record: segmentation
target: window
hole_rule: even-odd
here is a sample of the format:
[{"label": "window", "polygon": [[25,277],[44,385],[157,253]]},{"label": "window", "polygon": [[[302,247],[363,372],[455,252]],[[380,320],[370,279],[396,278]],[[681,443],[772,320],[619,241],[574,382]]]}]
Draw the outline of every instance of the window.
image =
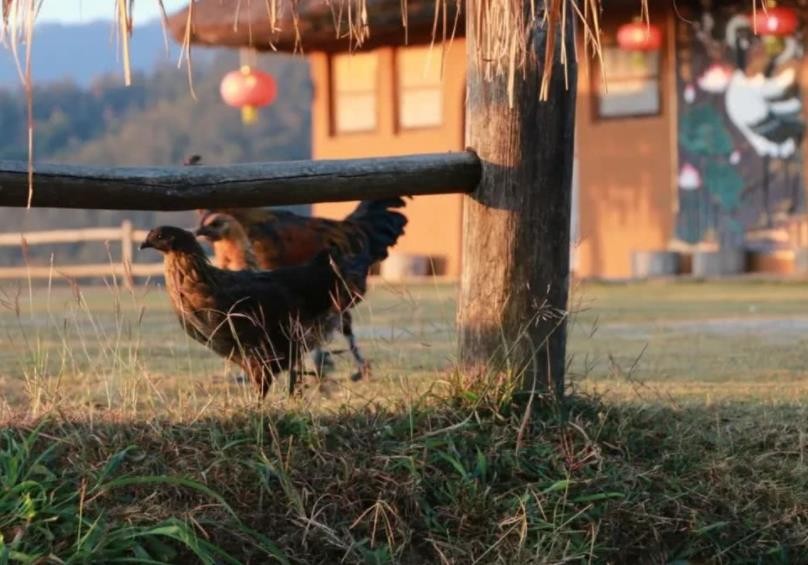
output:
[{"label": "window", "polygon": [[660,94],[660,75],[659,52],[638,52],[628,51],[615,47],[604,47],[602,51],[605,85],[600,75],[593,78],[597,81],[597,109],[599,117],[606,118],[657,115],[661,111]]},{"label": "window", "polygon": [[378,89],[378,57],[376,53],[337,54],[332,59],[333,131],[337,133],[351,133],[372,131],[376,129],[378,117],[377,103]]},{"label": "window", "polygon": [[436,127],[441,125],[442,120],[441,55],[440,49],[425,47],[398,49],[397,56],[398,113],[398,126],[403,129]]}]

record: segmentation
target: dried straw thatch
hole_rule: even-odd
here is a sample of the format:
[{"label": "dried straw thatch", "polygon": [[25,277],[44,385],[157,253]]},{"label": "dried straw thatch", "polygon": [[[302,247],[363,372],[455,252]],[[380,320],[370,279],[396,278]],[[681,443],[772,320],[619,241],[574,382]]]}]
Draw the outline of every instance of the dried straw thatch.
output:
[{"label": "dried straw thatch", "polygon": [[[603,0],[191,0],[185,9],[170,17],[166,15],[162,0],[137,0],[158,2],[166,26],[184,46],[190,70],[191,45],[196,43],[297,51],[308,46],[325,51],[368,48],[384,44],[450,41],[461,32],[474,36],[475,51],[471,60],[489,79],[506,77],[510,90],[521,69],[537,64],[533,32],[539,25],[545,29],[542,86],[538,95],[546,100],[553,67],[551,63],[557,56],[564,64],[577,54],[567,52],[564,34],[572,27],[565,24],[572,18],[578,21],[586,48],[596,54],[600,53],[600,22]],[[21,80],[29,96],[29,159],[33,158],[33,130],[31,102],[30,53],[36,16],[43,2],[64,0],[0,0],[0,42],[10,47],[16,59]],[[132,81],[129,66],[129,42],[134,28],[130,11],[135,0],[116,0],[118,36],[126,85]],[[644,18],[648,20],[648,0],[633,0]],[[767,9],[765,0],[749,0],[754,11]],[[19,45],[25,45],[23,58]]]},{"label": "dried straw thatch", "polygon": [[[575,18],[583,31],[586,47],[597,53],[600,47],[599,32],[603,0],[190,0],[186,8],[169,17],[165,13],[162,0],[136,0],[157,2],[161,9],[166,27],[189,51],[191,44],[222,45],[270,50],[299,51],[303,49],[328,51],[362,49],[382,45],[448,41],[464,32],[466,24],[475,37],[478,50],[473,62],[484,68],[488,77],[507,75],[512,78],[531,59],[533,48],[530,44],[533,29],[542,25],[549,32],[544,57],[545,63],[557,56],[563,60],[573,55],[564,51],[560,36],[567,27],[563,23],[569,18]],[[2,18],[0,41],[11,47],[18,61],[21,78],[24,82],[29,57],[21,57],[17,45],[31,43],[35,16],[43,2],[64,0],[0,0]],[[126,82],[130,82],[128,50],[133,27],[131,8],[135,0],[114,0],[117,12],[119,40]],[[638,11],[648,19],[648,0],[622,0],[635,3]],[[766,0],[748,0],[753,10],[766,10]],[[545,84],[553,65],[544,64]]]},{"label": "dried straw thatch", "polygon": [[[401,0],[365,0],[364,6],[353,1],[339,2],[327,2],[320,0],[281,1],[274,3],[263,0],[229,0],[202,0],[193,3],[167,18],[166,25],[172,36],[180,43],[251,48],[261,51],[285,51],[290,52],[313,51],[348,51],[359,48],[366,49],[379,46],[424,43],[432,40],[435,17],[435,0],[410,0],[403,4]],[[461,34],[464,22],[460,17],[460,5],[447,6],[446,14],[453,29],[458,24]]]},{"label": "dried straw thatch", "polygon": [[[161,8],[166,26],[185,47],[190,61],[190,45],[196,43],[297,51],[305,47],[304,40],[320,50],[365,48],[396,42],[451,41],[467,24],[476,39],[477,51],[474,63],[484,68],[487,77],[507,75],[512,82],[518,71],[531,60],[533,49],[531,45],[532,29],[544,25],[548,32],[544,58],[546,63],[556,57],[557,46],[562,63],[571,55],[563,48],[563,30],[571,28],[563,24],[570,18],[576,18],[581,22],[587,45],[599,51],[599,21],[602,0],[434,0],[191,0],[186,8],[169,18],[165,15],[162,0],[156,0]],[[3,25],[0,29],[0,40],[15,48],[22,41],[31,46],[35,16],[44,0],[1,0]],[[133,28],[131,9],[134,0],[115,0],[120,44],[126,84],[132,82],[129,67],[129,43]],[[544,83],[548,84],[553,65],[544,64]],[[647,15],[647,0],[636,0]],[[24,65],[20,64],[20,77],[27,83]],[[25,56],[25,66],[29,66],[30,56]]]},{"label": "dried straw thatch", "polygon": [[[189,48],[193,44],[247,47],[262,50],[299,51],[303,50],[338,51],[373,48],[377,46],[449,41],[465,33],[465,24],[471,25],[478,40],[477,64],[484,66],[489,77],[505,73],[511,76],[528,60],[531,31],[535,26],[548,26],[550,41],[546,47],[546,59],[555,54],[555,30],[566,28],[562,24],[568,18],[578,18],[582,23],[588,44],[599,49],[597,29],[602,0],[378,0],[196,0],[166,20],[167,27],[176,40]],[[643,7],[648,0],[631,0]],[[561,49],[562,60],[571,55]]]},{"label": "dried straw thatch", "polygon": [[[300,51],[346,51],[383,46],[448,41],[465,34],[467,25],[476,38],[474,63],[482,67],[488,78],[507,75],[511,84],[521,68],[533,59],[532,30],[539,26],[546,27],[549,40],[545,46],[544,63],[558,56],[562,62],[575,55],[565,51],[564,30],[571,29],[563,24],[570,18],[577,19],[584,34],[586,46],[599,53],[599,26],[602,0],[194,0],[184,9],[166,19],[167,27],[176,40],[184,45],[188,54],[192,44],[247,47],[259,50]],[[637,5],[637,11],[647,17],[647,0],[620,0]],[[548,85],[553,66],[545,63],[543,84]],[[543,86],[541,93],[543,99],[548,93]]]}]

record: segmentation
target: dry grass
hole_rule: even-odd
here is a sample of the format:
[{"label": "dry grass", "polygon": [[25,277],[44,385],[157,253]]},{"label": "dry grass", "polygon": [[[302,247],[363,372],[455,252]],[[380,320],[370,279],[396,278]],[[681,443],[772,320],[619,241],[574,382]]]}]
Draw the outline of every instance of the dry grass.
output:
[{"label": "dry grass", "polygon": [[[578,395],[561,405],[547,400],[527,419],[501,382],[469,384],[452,371],[454,288],[447,285],[375,288],[356,325],[377,373],[370,383],[349,384],[350,360],[344,359],[324,394],[314,389],[298,400],[284,400],[281,387],[261,406],[249,389],[225,375],[222,363],[182,336],[160,290],[107,288],[6,290],[0,328],[5,334],[0,392],[6,404],[0,445],[0,559],[29,563],[48,555],[67,561],[137,560],[223,562],[364,563],[671,562],[675,560],[798,563],[808,554],[808,393],[801,321],[808,320],[808,287],[774,284],[584,286],[576,291],[578,308],[571,334],[571,370]],[[732,365],[727,350],[742,358]]]},{"label": "dry grass", "polygon": [[[7,540],[19,538],[14,550],[30,556],[50,552],[64,559],[79,555],[94,561],[140,553],[158,561],[174,561],[191,550],[182,542],[155,544],[145,536],[144,548],[120,542],[119,528],[151,530],[169,525],[186,527],[185,539],[208,543],[241,562],[265,562],[270,556],[298,563],[547,562],[667,562],[690,559],[800,563],[807,552],[805,408],[783,407],[761,413],[755,408],[727,410],[615,407],[582,400],[565,405],[563,415],[550,408],[530,420],[525,444],[519,448],[513,443],[522,415],[466,389],[462,396],[443,395],[408,406],[355,409],[323,414],[293,410],[258,410],[235,412],[195,422],[48,419],[35,432],[23,421],[2,433],[2,461],[16,457],[23,476],[7,485],[0,506],[5,519],[2,530]],[[86,546],[75,541],[101,519],[104,524]]]},{"label": "dry grass", "polygon": [[[799,284],[751,284],[706,284],[586,286],[575,292],[570,351],[572,382],[582,392],[605,391],[616,400],[654,400],[676,390],[675,396],[711,392],[732,401],[764,393],[767,398],[803,398],[808,384],[804,367],[808,364],[808,290]],[[32,289],[7,287],[0,294],[0,332],[7,346],[0,350],[0,395],[7,405],[39,413],[54,405],[83,410],[115,411],[136,416],[197,413],[203,419],[224,406],[252,401],[252,390],[238,383],[222,361],[185,337],[178,327],[162,289],[150,287],[130,291],[117,287]],[[352,368],[348,354],[339,355],[337,376],[325,385],[327,396],[312,392],[305,400],[315,409],[329,409],[346,403],[356,405],[383,398],[395,401],[417,395],[445,378],[455,359],[455,288],[442,283],[411,287],[385,286],[374,289],[371,300],[358,311],[357,331],[368,356],[374,361],[375,380],[351,386],[343,378]],[[283,402],[283,383],[279,383],[272,402]],[[344,344],[338,336],[333,347],[344,350]]]}]

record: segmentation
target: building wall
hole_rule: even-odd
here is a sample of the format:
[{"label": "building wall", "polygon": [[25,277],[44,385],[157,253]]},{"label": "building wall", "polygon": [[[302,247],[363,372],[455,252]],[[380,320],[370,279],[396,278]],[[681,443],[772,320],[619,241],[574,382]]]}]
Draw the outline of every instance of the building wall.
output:
[{"label": "building wall", "polygon": [[[309,56],[314,87],[313,116],[313,154],[316,159],[373,157],[462,150],[464,135],[465,44],[464,40],[456,40],[447,52],[445,61],[443,99],[443,123],[440,127],[411,130],[403,130],[396,125],[395,48],[378,49],[379,57],[378,125],[376,131],[365,133],[335,134],[332,130],[331,113],[332,103],[329,82],[329,62],[327,54],[317,53]],[[455,277],[459,276],[460,266],[462,199],[460,195],[418,196],[407,202],[406,213],[410,220],[405,234],[396,247],[395,252],[418,254],[438,258],[438,266],[444,274]],[[342,218],[355,207],[356,203],[325,203],[313,205],[313,214],[334,218]],[[440,52],[440,47],[435,47],[436,57]]]},{"label": "building wall", "polygon": [[[629,119],[601,120],[594,114],[594,73],[599,76],[599,70],[581,59],[577,118],[578,242],[575,261],[576,273],[583,277],[623,278],[631,276],[631,253],[635,250],[666,248],[672,236],[675,201],[674,165],[676,158],[674,87],[670,61],[671,45],[662,52],[662,109],[658,116]],[[321,53],[310,55],[311,69],[315,92],[313,112],[313,152],[315,158],[347,158],[461,150],[464,146],[465,40],[455,40],[447,55],[444,79],[444,124],[439,128],[403,132],[396,126],[394,64],[395,48],[379,49],[378,129],[374,132],[333,135],[331,125],[331,99],[328,56]],[[396,251],[446,257],[446,275],[458,276],[460,272],[462,197],[458,195],[418,197],[408,203],[407,212],[410,222]],[[344,217],[356,203],[327,203],[314,205],[313,214],[337,218]],[[607,26],[614,26],[631,18],[619,13]],[[665,42],[673,42],[670,31]]]},{"label": "building wall", "polygon": [[[581,61],[577,112],[577,155],[578,159],[580,240],[577,249],[577,274],[582,277],[625,278],[631,276],[631,252],[637,250],[659,250],[667,248],[672,236],[675,202],[674,178],[676,157],[675,90],[671,56],[674,37],[668,25],[661,57],[661,111],[659,115],[635,118],[601,119],[596,116],[594,99],[601,71],[595,63]],[[630,19],[613,11],[608,13],[613,19],[603,22],[607,29],[616,29],[618,23]],[[664,14],[652,15],[652,19],[662,25],[666,20]]]}]

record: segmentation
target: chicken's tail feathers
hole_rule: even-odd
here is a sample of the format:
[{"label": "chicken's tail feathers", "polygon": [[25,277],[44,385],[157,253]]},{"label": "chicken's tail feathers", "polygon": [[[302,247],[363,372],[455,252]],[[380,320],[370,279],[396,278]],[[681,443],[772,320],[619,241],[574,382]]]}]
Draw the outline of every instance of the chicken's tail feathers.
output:
[{"label": "chicken's tail feathers", "polygon": [[357,207],[342,223],[335,224],[329,238],[329,246],[315,258],[315,261],[329,261],[330,266],[336,274],[338,289],[337,294],[341,308],[350,308],[366,293],[368,273],[374,264],[387,258],[389,248],[394,246],[403,233],[408,220],[405,215],[396,210],[405,206],[404,200],[398,197],[377,200],[363,201]]},{"label": "chicken's tail feathers", "polygon": [[353,307],[364,295],[367,289],[367,279],[370,268],[373,263],[368,253],[364,252],[347,254],[337,245],[321,250],[313,259],[312,263],[316,268],[326,269],[331,272],[333,296],[340,310],[344,310]]},{"label": "chicken's tail feathers", "polygon": [[405,200],[401,197],[392,197],[382,199],[361,201],[353,211],[344,219],[354,221],[360,221],[371,215],[386,211],[392,209],[405,207]]},{"label": "chicken's tail feathers", "polygon": [[370,256],[371,264],[385,259],[388,255],[388,249],[394,245],[401,236],[408,221],[405,215],[395,209],[405,207],[405,201],[400,197],[362,201],[352,213],[346,217],[346,222],[352,224],[358,228],[362,249],[358,251],[354,245],[354,250],[360,253],[365,252]]}]

